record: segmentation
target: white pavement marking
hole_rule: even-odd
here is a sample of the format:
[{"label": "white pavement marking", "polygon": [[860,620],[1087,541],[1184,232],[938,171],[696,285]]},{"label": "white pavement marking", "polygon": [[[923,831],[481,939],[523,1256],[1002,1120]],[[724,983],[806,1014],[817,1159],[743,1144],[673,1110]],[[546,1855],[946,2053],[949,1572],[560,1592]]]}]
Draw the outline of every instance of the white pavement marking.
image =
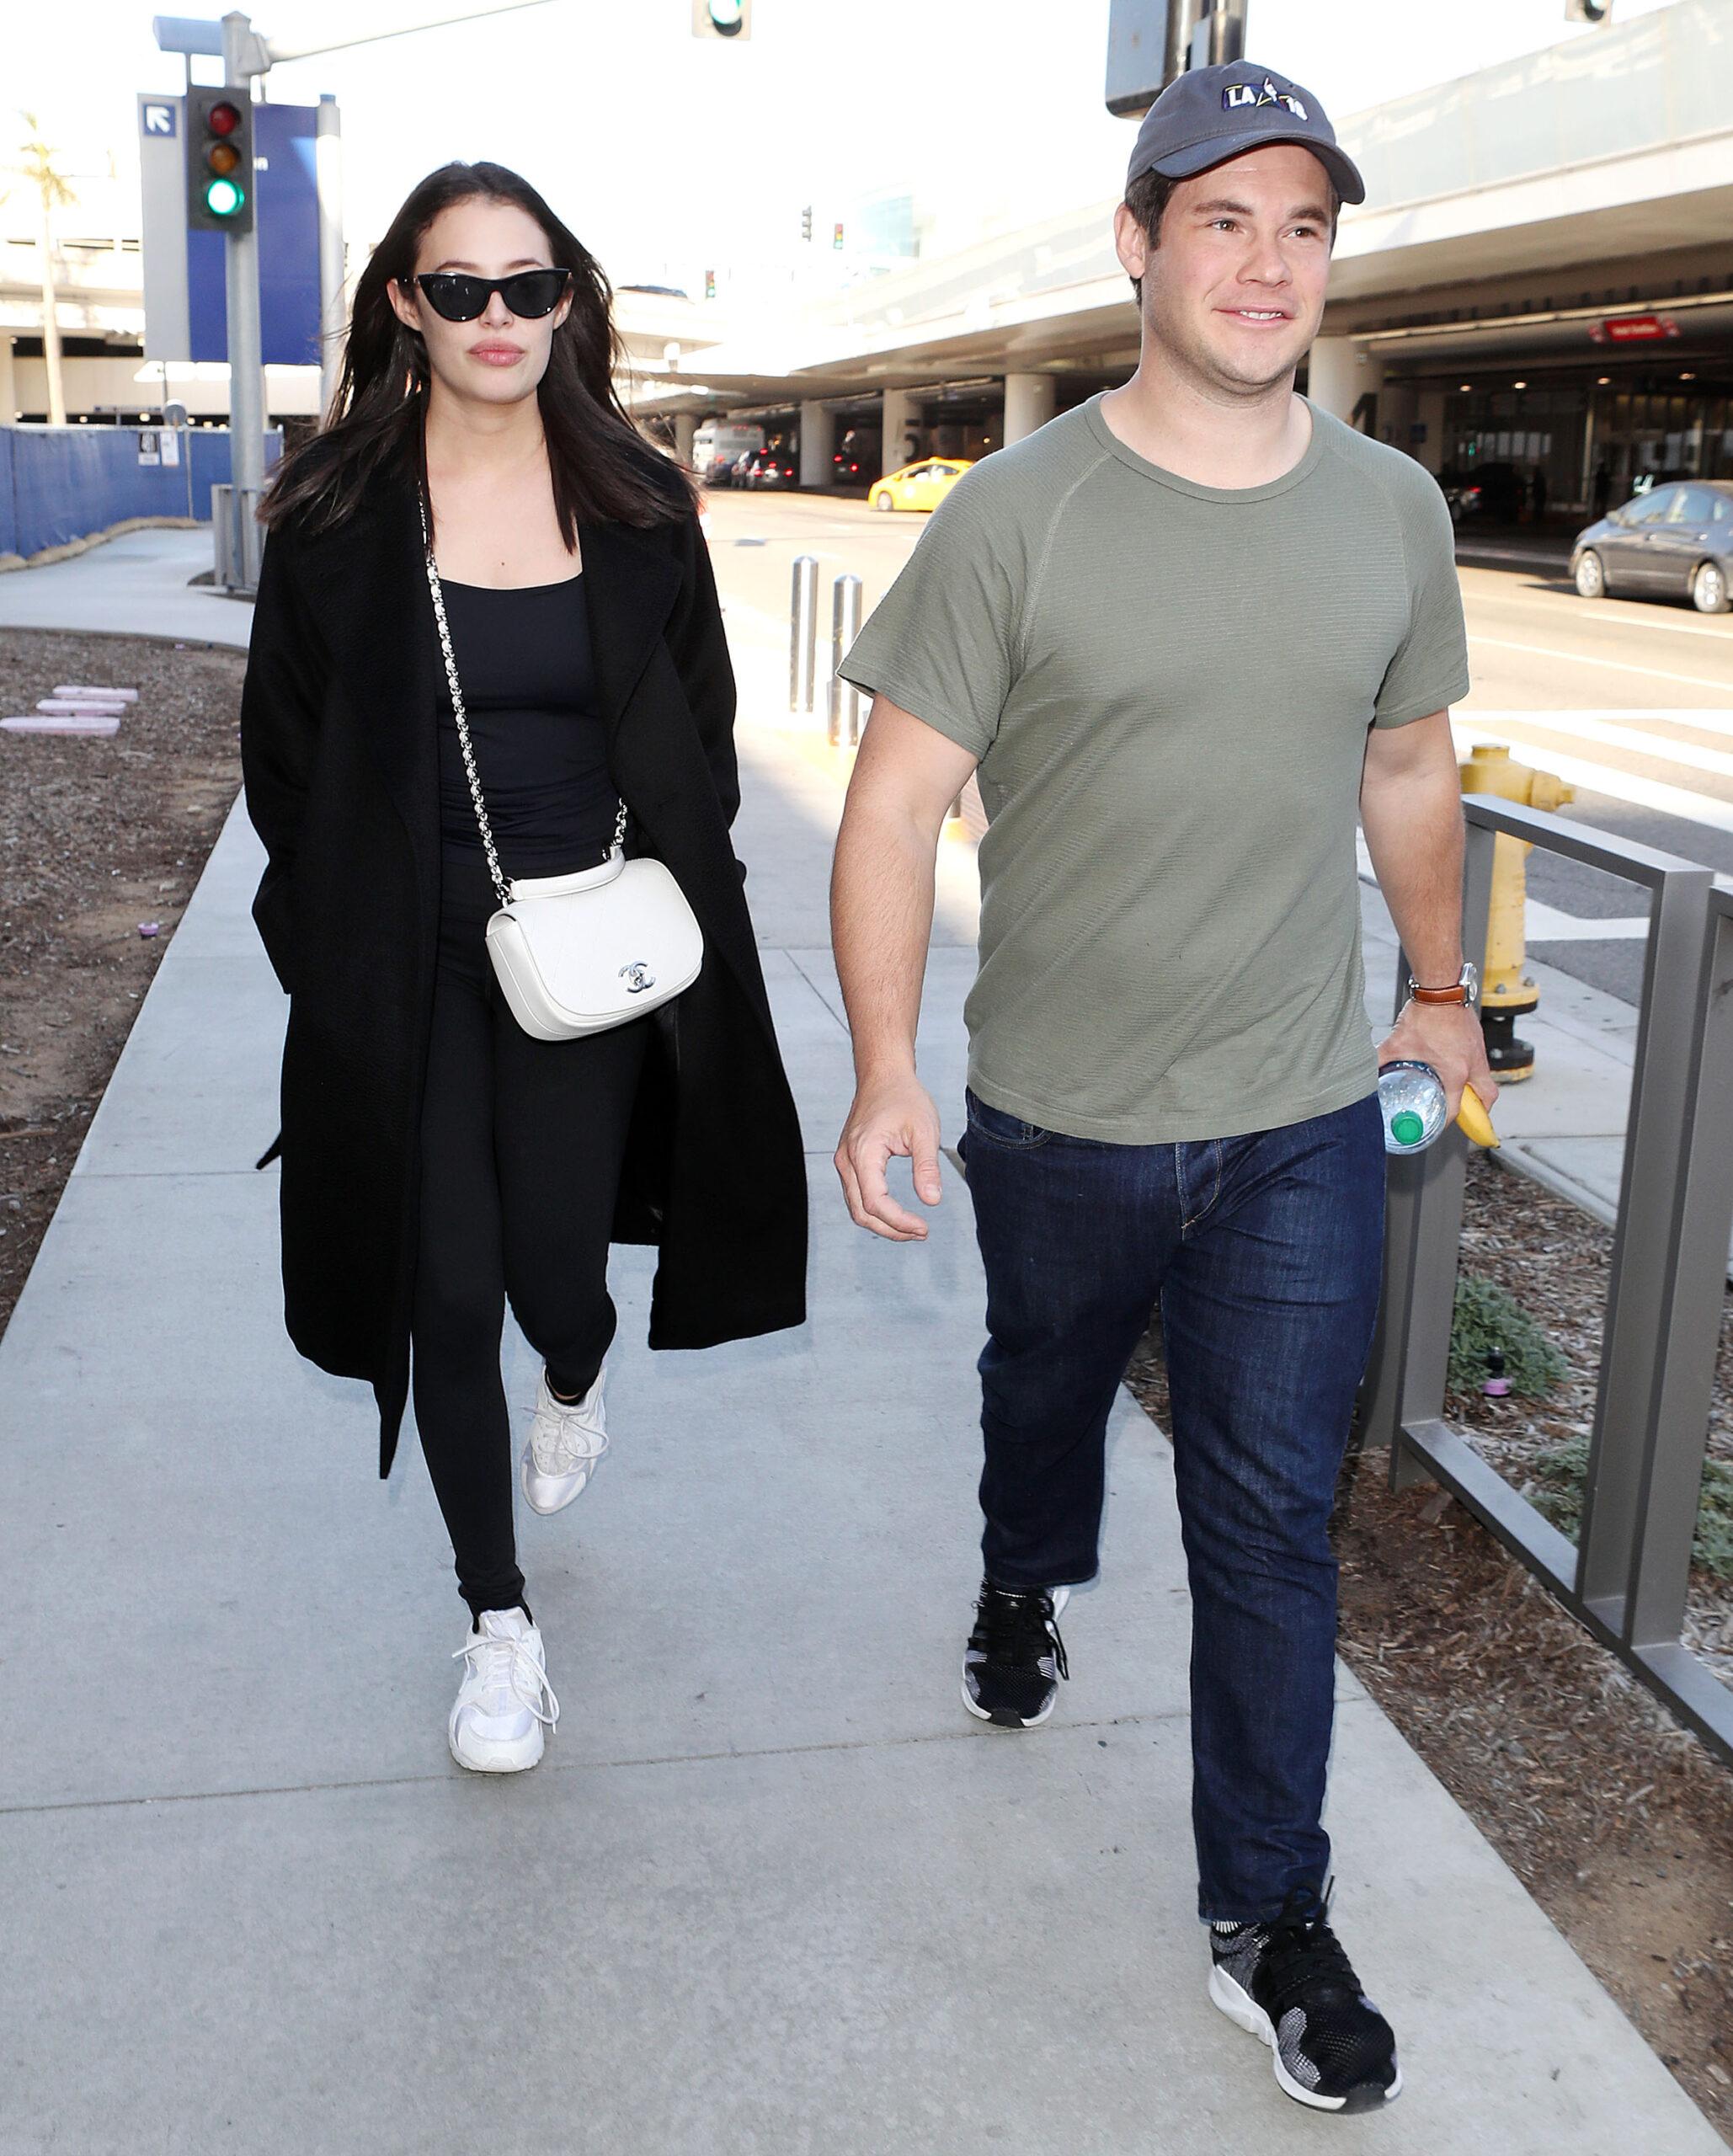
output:
[{"label": "white pavement marking", "polygon": [[1606,670],[1619,671],[1733,694],[1733,682],[1686,675],[1674,671],[1518,642],[1469,632],[1469,643]]},{"label": "white pavement marking", "polygon": [[1646,915],[1594,918],[1570,915],[1529,897],[1526,901],[1525,941],[1528,943],[1542,942],[1645,940],[1650,926]]},{"label": "white pavement marking", "polygon": [[[1551,744],[1537,740],[1519,740],[1522,760],[1586,789],[1708,828],[1733,833],[1733,804],[1558,751]],[[1522,734],[1525,719],[1533,723],[1535,715],[1517,712],[1477,712],[1453,714],[1452,725],[1458,743],[1510,743],[1510,737]]]},{"label": "white pavement marking", "polygon": [[[1600,611],[1604,602],[1580,600],[1570,613],[1570,626],[1604,627],[1613,630],[1693,636],[1714,639],[1733,650],[1733,628],[1711,627],[1708,622],[1672,620],[1650,606],[1645,611],[1659,618],[1643,618],[1632,612],[1611,612]],[[1643,606],[1644,601],[1614,601],[1613,605]]]},{"label": "white pavement marking", "polygon": [[[1613,723],[1622,725],[1665,723],[1733,738],[1733,710],[1693,707],[1616,707],[1569,709],[1536,707],[1507,714],[1514,723],[1519,720],[1560,727],[1579,722]],[[1470,720],[1480,715],[1473,707],[1464,707],[1461,713]],[[1653,734],[1644,739],[1665,744],[1666,737]]]},{"label": "white pavement marking", "polygon": [[[1724,778],[1733,779],[1733,755],[1653,734],[1586,712],[1561,713],[1541,710],[1524,713],[1521,719],[1505,719],[1513,730],[1517,727],[1566,732],[1576,739],[1641,755],[1650,759],[1697,770]],[[1472,721],[1485,715],[1471,712],[1463,714]]]}]

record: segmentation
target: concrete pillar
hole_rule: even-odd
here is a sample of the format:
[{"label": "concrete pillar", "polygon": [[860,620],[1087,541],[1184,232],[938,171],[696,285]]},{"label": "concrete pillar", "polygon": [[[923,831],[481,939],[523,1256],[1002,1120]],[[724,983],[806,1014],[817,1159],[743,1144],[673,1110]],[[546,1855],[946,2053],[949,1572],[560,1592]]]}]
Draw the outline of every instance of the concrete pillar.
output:
[{"label": "concrete pillar", "polygon": [[1419,392],[1416,400],[1416,422],[1424,430],[1423,438],[1409,445],[1410,451],[1426,470],[1436,476],[1442,467],[1446,393],[1442,389],[1428,389]]},{"label": "concrete pillar", "polygon": [[1382,387],[1384,370],[1382,360],[1348,337],[1319,337],[1309,355],[1308,395],[1314,403],[1346,423],[1354,424],[1354,414],[1362,396],[1377,393]]},{"label": "concrete pillar", "polygon": [[822,402],[803,402],[800,407],[799,484],[803,488],[828,487],[833,480],[835,428],[835,415]]},{"label": "concrete pillar", "polygon": [[1412,429],[1417,417],[1417,393],[1411,383],[1399,378],[1386,380],[1380,397],[1378,418],[1378,437],[1406,453],[1411,453]]},{"label": "concrete pillar", "polygon": [[0,425],[9,426],[14,424],[14,415],[19,407],[13,360],[14,339],[10,335],[0,334]]},{"label": "concrete pillar", "polygon": [[1051,373],[1008,373],[1005,379],[1005,397],[1003,442],[1007,446],[1035,432],[1053,417],[1056,382]]},{"label": "concrete pillar", "polygon": [[894,389],[882,392],[881,419],[881,470],[880,478],[914,461],[920,455],[919,415],[914,398],[906,390]]},{"label": "concrete pillar", "polygon": [[692,461],[693,445],[697,428],[697,418],[696,414],[685,413],[675,415],[674,424],[676,452],[680,461],[689,467]]}]

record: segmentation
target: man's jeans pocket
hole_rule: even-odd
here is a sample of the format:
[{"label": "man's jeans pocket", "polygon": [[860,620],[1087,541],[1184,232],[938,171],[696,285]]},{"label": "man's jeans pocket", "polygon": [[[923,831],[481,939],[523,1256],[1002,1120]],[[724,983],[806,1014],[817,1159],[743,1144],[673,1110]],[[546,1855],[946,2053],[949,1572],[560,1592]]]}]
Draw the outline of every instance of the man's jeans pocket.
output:
[{"label": "man's jeans pocket", "polygon": [[1029,1150],[1048,1142],[1054,1134],[1039,1126],[984,1102],[970,1090],[966,1094],[969,1134],[1010,1150]]}]

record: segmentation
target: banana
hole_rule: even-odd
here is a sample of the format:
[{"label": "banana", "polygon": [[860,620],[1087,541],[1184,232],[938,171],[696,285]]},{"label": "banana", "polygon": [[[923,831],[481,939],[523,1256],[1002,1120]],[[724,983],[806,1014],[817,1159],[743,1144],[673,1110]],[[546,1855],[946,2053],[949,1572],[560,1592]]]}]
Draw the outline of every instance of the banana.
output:
[{"label": "banana", "polygon": [[1456,1122],[1473,1144],[1484,1148],[1497,1149],[1500,1141],[1487,1112],[1480,1097],[1471,1086],[1464,1086]]}]

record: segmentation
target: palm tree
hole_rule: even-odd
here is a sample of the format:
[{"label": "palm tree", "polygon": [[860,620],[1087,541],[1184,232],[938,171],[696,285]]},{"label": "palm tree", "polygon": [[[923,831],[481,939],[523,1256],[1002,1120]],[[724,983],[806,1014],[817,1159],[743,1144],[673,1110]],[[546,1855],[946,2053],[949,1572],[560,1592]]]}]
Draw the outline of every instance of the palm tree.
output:
[{"label": "palm tree", "polygon": [[77,196],[56,164],[61,151],[46,141],[37,115],[20,112],[25,130],[20,159],[6,168],[35,188],[40,198],[41,273],[43,286],[43,334],[49,392],[49,415],[51,424],[65,424],[66,413],[52,253],[52,218],[55,209],[72,205]]}]

